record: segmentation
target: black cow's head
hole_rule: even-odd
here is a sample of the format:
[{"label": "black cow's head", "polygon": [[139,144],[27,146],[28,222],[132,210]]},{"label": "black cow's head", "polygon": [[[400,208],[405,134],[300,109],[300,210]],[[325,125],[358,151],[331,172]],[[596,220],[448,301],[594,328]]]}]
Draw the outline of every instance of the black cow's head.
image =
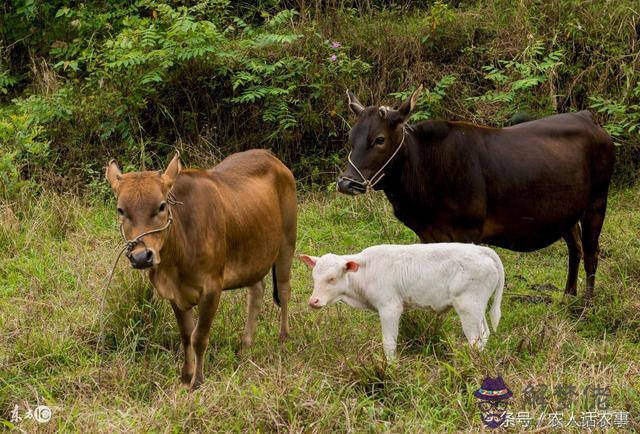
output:
[{"label": "black cow's head", "polygon": [[422,89],[421,85],[398,109],[382,106],[370,106],[365,108],[351,91],[347,91],[350,109],[359,117],[349,133],[349,141],[352,148],[346,170],[340,175],[337,185],[338,191],[345,194],[354,195],[365,192],[368,186],[375,188],[380,188],[379,181],[384,174],[385,167],[395,156],[401,145],[404,135],[403,128],[416,104],[417,99]]}]

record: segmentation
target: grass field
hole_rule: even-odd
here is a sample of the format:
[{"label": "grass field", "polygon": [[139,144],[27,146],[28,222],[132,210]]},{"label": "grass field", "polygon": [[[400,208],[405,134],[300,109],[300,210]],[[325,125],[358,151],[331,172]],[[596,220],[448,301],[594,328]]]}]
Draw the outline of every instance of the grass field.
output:
[{"label": "grass field", "polygon": [[[564,300],[561,291],[533,286],[548,283],[564,288],[567,253],[562,241],[540,252],[521,254],[498,249],[505,266],[507,282],[500,326],[482,354],[470,351],[454,312],[439,317],[425,312],[409,312],[401,321],[398,364],[385,365],[377,315],[337,304],[317,312],[306,307],[312,284],[309,272],[298,260],[294,265],[291,339],[281,347],[278,343],[278,310],[266,296],[254,347],[239,354],[241,332],[245,318],[245,290],[226,292],[212,330],[205,373],[207,380],[199,392],[190,393],[178,383],[182,356],[176,324],[168,302],[156,298],[143,275],[121,262],[101,312],[102,287],[120,245],[113,204],[94,198],[81,199],[47,193],[35,199],[0,206],[0,421],[21,431],[131,432],[292,431],[317,432],[411,432],[476,431],[483,427],[473,393],[486,375],[502,375],[514,394],[510,407],[512,412],[530,411],[532,418],[558,409],[562,402],[552,394],[540,407],[526,406],[524,390],[529,385],[574,385],[580,393],[588,386],[609,386],[609,409],[629,412],[629,423],[621,431],[640,430],[640,188],[613,192],[601,241],[602,251],[593,308],[582,315],[581,300]],[[352,199],[331,192],[301,197],[297,253],[351,253],[376,243],[411,243],[417,238],[394,219],[389,205],[381,194]],[[53,419],[45,425],[31,420],[8,422],[16,405],[20,415],[41,403],[52,408]],[[580,424],[582,413],[594,408],[581,394],[563,413],[566,420],[572,412]],[[101,319],[105,325],[104,351],[97,351]],[[579,296],[584,292],[584,272],[581,268]]]}]

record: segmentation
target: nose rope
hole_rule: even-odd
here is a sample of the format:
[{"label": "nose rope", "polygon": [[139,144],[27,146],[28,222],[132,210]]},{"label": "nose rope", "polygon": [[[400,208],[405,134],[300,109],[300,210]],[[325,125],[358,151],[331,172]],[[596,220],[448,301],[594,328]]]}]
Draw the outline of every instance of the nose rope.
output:
[{"label": "nose rope", "polygon": [[346,177],[344,178],[355,183],[359,185],[364,188],[367,192],[373,188],[386,174],[382,172],[386,167],[393,159],[401,149],[404,143],[406,135],[405,127],[403,127],[403,134],[402,139],[400,143],[394,152],[380,168],[370,179],[366,179],[366,178],[352,160],[350,151],[348,155],[348,160],[349,164],[353,167],[362,180],[363,181],[359,181],[351,178]]},{"label": "nose rope", "polygon": [[160,228],[155,229],[147,231],[130,240],[125,235],[122,222],[120,225],[120,232],[125,242],[125,246],[126,256],[129,258],[132,251],[138,244],[144,244],[143,237],[166,230],[173,222],[173,216],[171,206],[178,204],[183,204],[183,202],[177,201],[173,195],[174,194],[170,191],[167,196],[168,210],[169,218],[165,225]]},{"label": "nose rope", "polygon": [[123,238],[125,242],[124,250],[126,251],[126,256],[130,257],[132,250],[139,244],[144,244],[143,237],[153,234],[161,232],[167,229],[173,222],[173,217],[170,205],[168,208],[169,217],[166,223],[162,227],[144,232],[133,239],[129,241],[124,233],[123,224],[120,225],[120,231]]}]

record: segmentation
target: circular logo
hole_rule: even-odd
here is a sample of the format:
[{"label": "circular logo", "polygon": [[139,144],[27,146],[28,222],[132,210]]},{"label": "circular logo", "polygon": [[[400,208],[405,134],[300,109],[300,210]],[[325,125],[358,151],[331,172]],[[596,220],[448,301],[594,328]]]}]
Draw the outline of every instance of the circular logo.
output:
[{"label": "circular logo", "polygon": [[34,419],[39,423],[45,423],[49,422],[52,416],[52,414],[51,410],[48,406],[42,405],[36,407],[33,414],[34,414]]}]

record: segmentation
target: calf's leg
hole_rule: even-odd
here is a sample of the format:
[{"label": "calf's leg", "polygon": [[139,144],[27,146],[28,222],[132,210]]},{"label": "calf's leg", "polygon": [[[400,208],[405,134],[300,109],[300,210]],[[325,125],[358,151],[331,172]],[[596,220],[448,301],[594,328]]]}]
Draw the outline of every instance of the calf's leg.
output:
[{"label": "calf's leg", "polygon": [[568,247],[569,260],[568,269],[568,274],[565,289],[565,294],[575,296],[577,293],[577,280],[580,261],[583,256],[583,252],[581,232],[579,224],[575,224],[563,237]]},{"label": "calf's leg", "polygon": [[395,360],[396,354],[397,339],[400,319],[402,312],[402,308],[397,306],[390,306],[378,311],[379,317],[381,322],[381,326],[383,338],[383,347],[386,358],[390,361]]},{"label": "calf's leg", "polygon": [[195,326],[192,308],[183,312],[174,302],[171,302],[172,307],[178,324],[184,351],[184,362],[181,373],[181,382],[186,385],[190,385],[194,372],[194,358],[195,356],[193,348],[191,344],[191,335]]},{"label": "calf's leg", "polygon": [[195,354],[195,363],[196,361],[195,372],[191,384],[191,390],[195,390],[199,388],[204,381],[204,357],[207,346],[211,326],[220,301],[221,292],[220,285],[214,289],[205,290],[199,303],[199,315],[197,323],[191,335],[191,341]]},{"label": "calf's leg", "polygon": [[261,310],[263,300],[264,286],[264,282],[261,280],[248,288],[247,297],[247,319],[242,338],[242,347],[247,348],[252,345],[256,329],[257,320]]},{"label": "calf's leg", "polygon": [[456,311],[459,315],[464,333],[470,345],[480,349],[484,348],[490,333],[485,318],[486,302],[484,306],[469,297],[456,299],[453,304]]}]

